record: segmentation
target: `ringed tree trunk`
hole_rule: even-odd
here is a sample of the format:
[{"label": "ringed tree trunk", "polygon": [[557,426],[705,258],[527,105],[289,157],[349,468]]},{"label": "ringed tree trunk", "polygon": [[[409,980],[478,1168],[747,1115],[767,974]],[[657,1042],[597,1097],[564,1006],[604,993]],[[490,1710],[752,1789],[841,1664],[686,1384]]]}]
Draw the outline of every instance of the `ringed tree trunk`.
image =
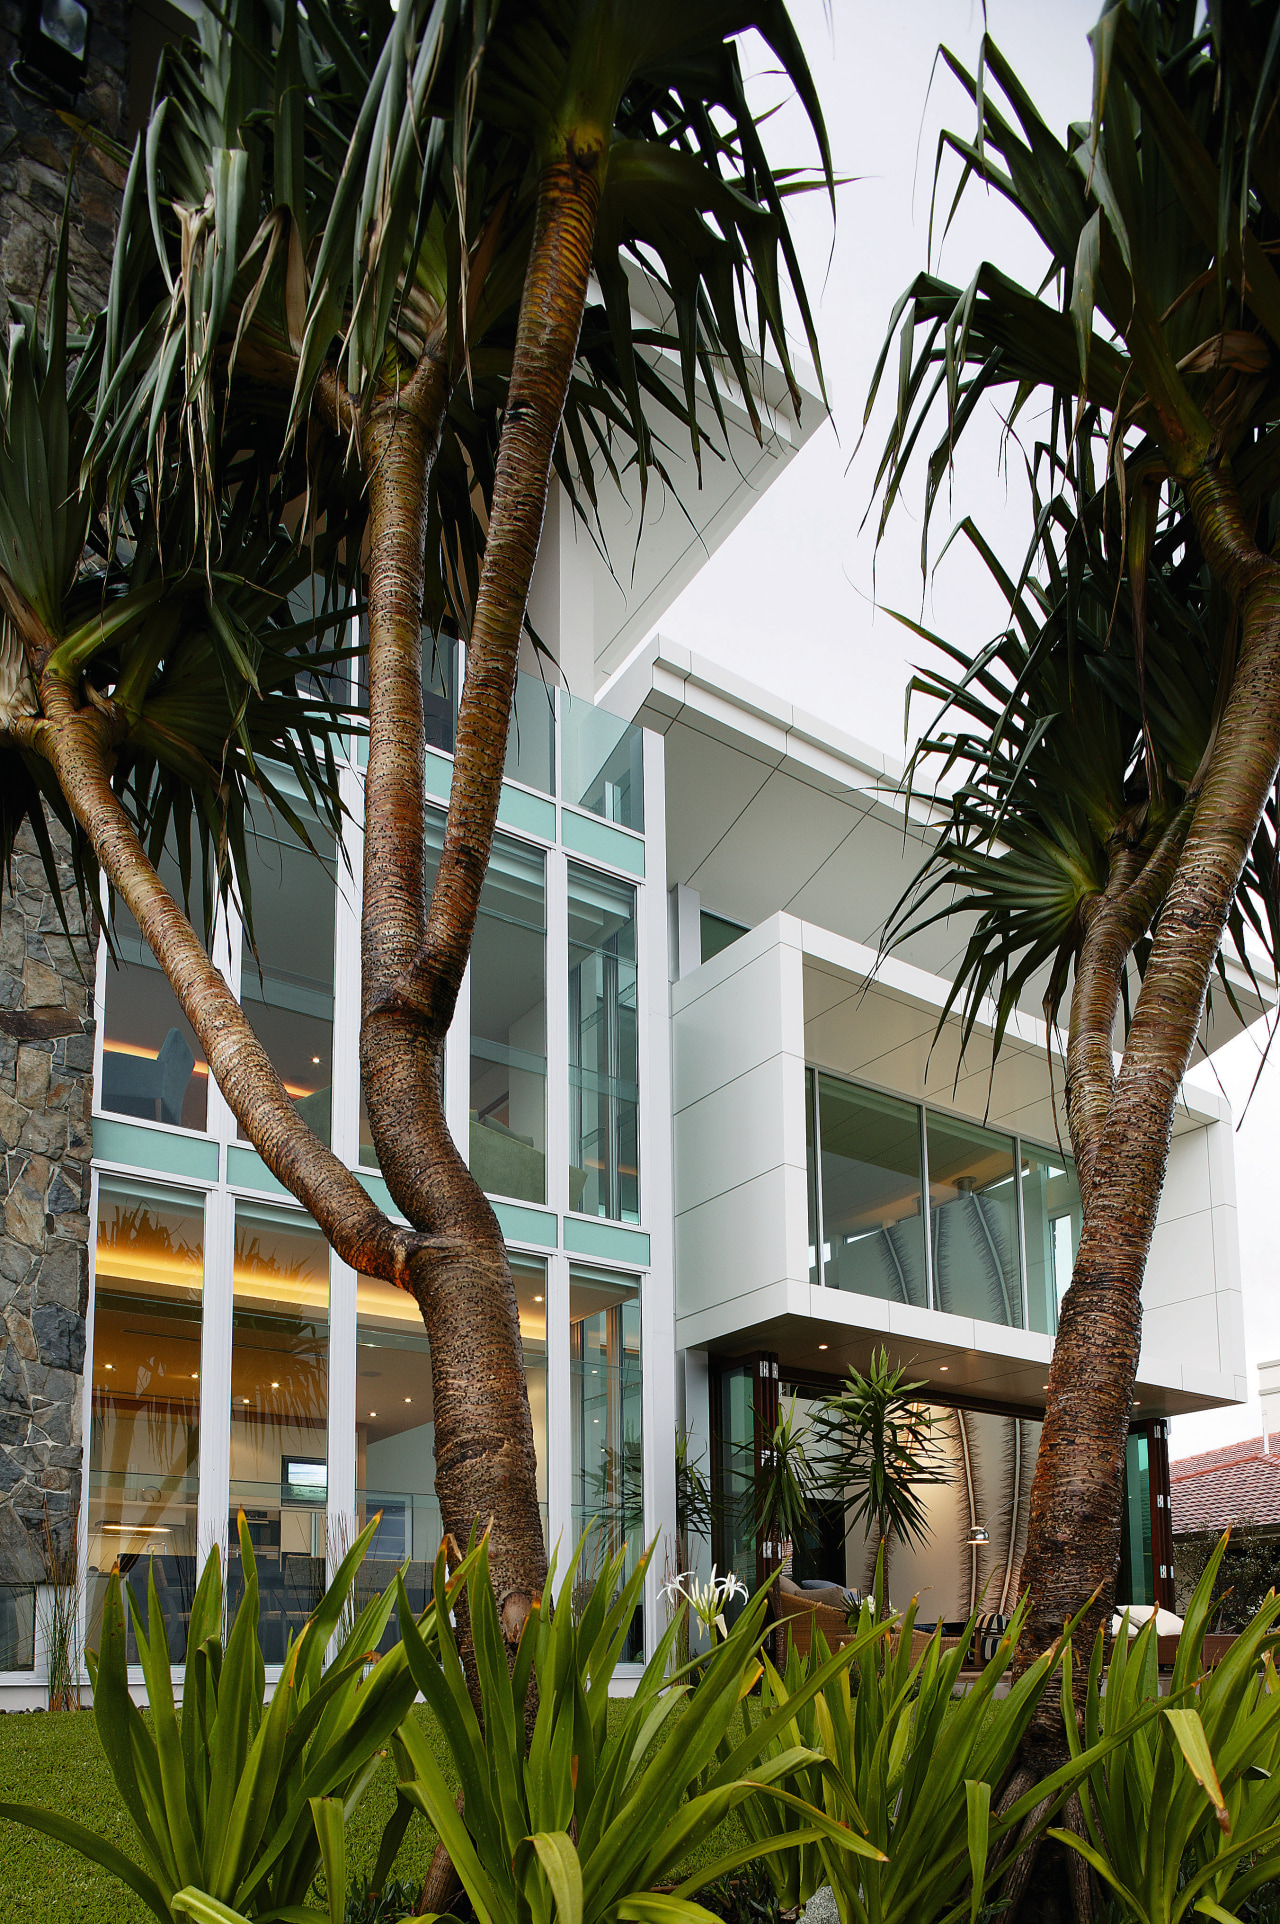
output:
[{"label": "ringed tree trunk", "polygon": [[496,822],[522,626],[545,510],[551,467],[584,311],[604,149],[603,139],[568,146],[543,169],[456,735],[453,777],[441,859],[429,903],[425,884],[421,618],[428,476],[441,414],[439,378],[424,366],[407,389],[375,414],[364,439],[370,483],[370,731],[364,860],[361,1070],[370,1124],[383,1175],[401,1212],[440,1245],[410,1278],[431,1340],[437,1488],[444,1528],[459,1544],[491,1523],[491,1571],[505,1638],[513,1645],[546,1578],[546,1559],[517,1308],[505,1245],[495,1214],[451,1138],[443,1112],[443,1049],[470,949]]},{"label": "ringed tree trunk", "polygon": [[[1032,1600],[1020,1668],[1051,1643],[1085,1599],[1097,1593],[1077,1635],[1083,1651],[1112,1610],[1118,1561],[1125,1452],[1141,1336],[1141,1288],[1165,1175],[1175,1103],[1202,1018],[1210,975],[1250,845],[1280,767],[1280,564],[1257,548],[1245,526],[1228,470],[1200,469],[1184,481],[1206,559],[1241,615],[1242,649],[1209,765],[1177,854],[1169,837],[1120,903],[1132,927],[1161,902],[1150,955],[1117,1075],[1102,1044],[1131,944],[1113,926],[1093,950],[1085,932],[1076,988],[1094,1010],[1091,1022],[1073,1003],[1072,1026],[1094,1037],[1075,1057],[1078,1074],[1093,1086],[1073,1092],[1069,1113],[1084,1198],[1083,1232],[1054,1347],[1046,1412],[1032,1489],[1028,1546],[1021,1579]],[[1067,1742],[1058,1703],[1045,1694],[1023,1744],[1019,1772],[1001,1802],[1066,1758]],[[1029,1902],[1019,1914],[1049,1915],[1051,1868],[1027,1852],[1014,1868],[1004,1895]],[[1078,1693],[1088,1665],[1074,1666]]]},{"label": "ringed tree trunk", "polygon": [[[154,869],[110,783],[116,752],[128,733],[128,716],[81,702],[76,689],[44,672],[56,642],[5,579],[0,591],[27,649],[43,712],[12,724],[13,738],[49,761],[103,868],[165,971],[230,1106],[273,1174],[309,1209],[339,1255],[356,1269],[410,1290],[422,1310],[432,1348],[437,1488],[444,1529],[463,1545],[474,1527],[490,1528],[491,1569],[505,1636],[513,1644],[545,1582],[546,1560],[515,1295],[499,1224],[446,1129],[442,1098],[443,1047],[468,957],[497,814],[521,630],[543,522],[552,462],[584,308],[607,140],[579,129],[544,166],[459,719],[444,848],[430,904],[425,890],[421,622],[428,483],[449,396],[450,370],[438,341],[430,343],[411,379],[374,409],[361,437],[370,497],[370,753],[366,781],[361,1072],[379,1165],[409,1230],[386,1219],[351,1173],[299,1116],[238,1002]],[[353,404],[330,373],[318,385],[318,406],[338,433],[354,426]]]}]

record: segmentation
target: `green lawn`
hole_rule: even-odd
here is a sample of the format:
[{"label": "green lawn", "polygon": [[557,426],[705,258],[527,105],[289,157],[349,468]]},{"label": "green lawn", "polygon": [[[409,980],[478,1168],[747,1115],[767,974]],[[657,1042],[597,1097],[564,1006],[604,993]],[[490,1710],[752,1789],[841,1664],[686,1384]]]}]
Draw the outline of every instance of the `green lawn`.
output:
[{"label": "green lawn", "polygon": [[[0,1801],[21,1801],[48,1805],[106,1836],[132,1856],[135,1836],[101,1754],[91,1711],[70,1714],[0,1714]],[[139,1901],[109,1875],[63,1847],[16,1824],[0,1820],[0,1918],[21,1918],[24,1924],[142,1924],[151,1917]],[[389,1760],[364,1800],[348,1833],[348,1856],[352,1872],[371,1872],[381,1833],[395,1803],[395,1774]],[[393,1873],[405,1879],[421,1877],[430,1861],[436,1835],[423,1818],[413,1818]],[[741,1836],[733,1817],[703,1848],[707,1857],[719,1854]],[[455,1779],[430,1717],[418,1710],[451,1784]]]}]

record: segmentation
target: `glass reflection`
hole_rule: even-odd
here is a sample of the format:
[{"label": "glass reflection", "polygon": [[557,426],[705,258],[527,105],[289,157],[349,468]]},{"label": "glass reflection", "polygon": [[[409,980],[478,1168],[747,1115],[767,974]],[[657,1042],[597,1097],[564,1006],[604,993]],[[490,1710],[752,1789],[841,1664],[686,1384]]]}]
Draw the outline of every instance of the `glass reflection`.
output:
[{"label": "glass reflection", "polygon": [[329,1250],[321,1233],[302,1215],[242,1201],[236,1205],[233,1318],[228,1601],[232,1609],[244,1587],[236,1523],[237,1510],[244,1509],[257,1564],[261,1604],[261,1635],[264,1660],[279,1663],[323,1591],[326,1543]]},{"label": "glass reflection", "polygon": [[248,873],[255,948],[251,949],[246,928],[241,967],[241,1000],[273,1064],[305,1120],[324,1142],[330,1141],[332,1120],[332,1060],[336,867],[334,840],[298,799],[294,804],[314,844],[315,854],[297,841],[286,823],[261,818],[248,842]]},{"label": "glass reflection", "polygon": [[914,1106],[819,1073],[817,1078],[824,1278],[826,1286],[923,1307],[927,1304],[923,1223],[919,1110]]},{"label": "glass reflection", "polygon": [[570,1208],[625,1223],[639,1221],[638,1166],[638,1069],[635,889],[631,886],[572,862],[568,864],[569,982]]},{"label": "glass reflection", "polygon": [[1012,1139],[971,1124],[931,1113],[926,1116],[935,1308],[1007,1327],[1023,1326],[1018,1248],[1017,1203]]},{"label": "glass reflection", "polygon": [[[430,1348],[417,1301],[406,1291],[362,1275],[357,1282],[356,1419],[357,1532],[378,1512],[381,1518],[360,1574],[357,1602],[385,1591],[402,1565],[412,1609],[424,1609],[443,1526],[434,1487],[434,1424]],[[538,1496],[546,1534],[546,1269],[543,1261],[512,1254],[510,1264],[516,1294],[538,1469]],[[394,1613],[379,1649],[393,1649],[398,1634]]]},{"label": "glass reflection", "polygon": [[546,1198],[545,1151],[546,1099],[545,918],[544,858],[542,853],[500,833],[496,835],[482,892],[471,956],[470,1168],[486,1193],[542,1203]]},{"label": "glass reflection", "polygon": [[[570,1356],[571,1360],[573,1533],[575,1542],[589,1526],[592,1533],[580,1567],[579,1584],[589,1587],[609,1558],[626,1548],[625,1575],[631,1576],[643,1549],[642,1374],[640,1293],[638,1283],[605,1270],[574,1264],[570,1273]],[[637,1605],[623,1653],[624,1661],[643,1660],[643,1606]]]},{"label": "glass reflection", "polygon": [[1060,1308],[1070,1283],[1082,1228],[1082,1204],[1073,1161],[1060,1155],[1022,1145],[1022,1189],[1029,1328],[1056,1337]]},{"label": "glass reflection", "polygon": [[636,724],[623,720],[588,700],[565,695],[561,699],[563,797],[566,802],[586,809],[610,821],[637,831],[643,831],[643,731]]},{"label": "glass reflection", "polygon": [[[204,1220],[202,1200],[140,1181],[102,1177],[99,1182],[88,1488],[87,1632],[90,1645],[97,1642],[108,1577],[117,1570],[147,1617],[147,1568],[152,1562],[172,1660],[183,1661],[197,1576],[197,1515]],[[138,1660],[131,1622],[128,1631],[130,1661]]]},{"label": "glass reflection", "polygon": [[[168,981],[127,908],[117,900],[114,917],[116,959],[109,955],[106,965],[103,1058],[99,1105],[106,1112],[204,1131],[207,1119],[208,1070],[202,1049]],[[166,848],[157,867],[161,879],[179,905],[184,900],[177,858]],[[197,927],[201,926],[201,910],[194,901],[191,909]],[[198,898],[198,877],[192,884]]]}]

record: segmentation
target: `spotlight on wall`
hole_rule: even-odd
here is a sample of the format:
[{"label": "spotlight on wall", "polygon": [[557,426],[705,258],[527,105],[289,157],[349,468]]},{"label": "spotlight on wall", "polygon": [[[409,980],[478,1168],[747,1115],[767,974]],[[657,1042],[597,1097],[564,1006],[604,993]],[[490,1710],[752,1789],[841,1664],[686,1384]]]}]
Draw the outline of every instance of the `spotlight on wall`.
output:
[{"label": "spotlight on wall", "polygon": [[62,106],[73,106],[82,88],[86,68],[90,18],[89,8],[79,0],[27,0],[19,54],[10,65],[10,76],[21,90]]}]

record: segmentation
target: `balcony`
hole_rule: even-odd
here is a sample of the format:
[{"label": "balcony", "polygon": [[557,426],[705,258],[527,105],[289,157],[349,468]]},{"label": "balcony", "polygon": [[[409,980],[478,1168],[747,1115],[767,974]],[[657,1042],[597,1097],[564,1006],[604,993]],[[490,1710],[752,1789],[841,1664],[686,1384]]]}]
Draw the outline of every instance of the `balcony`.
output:
[{"label": "balcony", "polygon": [[[934,1037],[947,986],[941,978],[896,960],[874,972],[871,949],[781,913],[772,917],[673,986],[674,1040],[677,1344],[726,1354],[771,1349],[792,1369],[819,1376],[866,1364],[871,1348],[885,1341],[939,1397],[1035,1415],[1043,1409],[1047,1363],[1079,1233],[1080,1209],[1061,1110],[1062,1062],[1047,1060],[1042,1025],[1017,1018],[991,1074],[989,1030],[976,1029],[963,1065],[958,1062],[958,1022]],[[1229,1111],[1219,1097],[1185,1088],[1144,1293],[1144,1337],[1136,1399],[1145,1417],[1232,1401],[1246,1394]]]}]

